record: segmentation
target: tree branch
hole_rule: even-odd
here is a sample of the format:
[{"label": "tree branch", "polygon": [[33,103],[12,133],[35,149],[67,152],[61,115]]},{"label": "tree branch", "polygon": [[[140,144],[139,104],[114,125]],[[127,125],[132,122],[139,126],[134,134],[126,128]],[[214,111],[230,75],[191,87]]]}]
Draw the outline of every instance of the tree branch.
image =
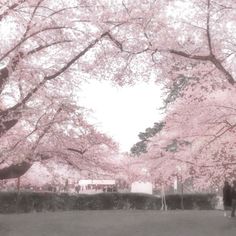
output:
[{"label": "tree branch", "polygon": [[24,37],[12,48],[3,55],[0,59],[1,62],[4,58],[5,58],[11,53],[19,47],[19,46],[32,37],[45,31],[56,30],[61,29],[65,29],[69,27],[63,26],[55,26],[53,27],[47,27],[38,31],[35,32],[31,34],[26,37]]},{"label": "tree branch", "polygon": [[180,51],[172,49],[169,49],[168,51],[173,54],[184,57],[190,59],[192,59],[202,61],[208,61],[213,63],[217,69],[223,73],[228,81],[231,85],[234,85],[236,82],[233,77],[225,68],[220,61],[216,58],[214,54],[210,55],[194,55]]},{"label": "tree branch", "polygon": [[8,167],[6,167],[2,169],[0,169],[0,180],[16,178],[18,178],[25,174],[30,168],[33,164],[28,162],[25,162],[25,161],[18,164],[13,164]]},{"label": "tree branch", "polygon": [[87,149],[81,150],[76,149],[72,148],[67,148],[67,150],[78,153],[81,155],[82,155],[87,152]]},{"label": "tree branch", "polygon": [[[7,110],[0,112],[0,137],[4,134],[17,123],[19,118],[21,115],[20,108],[22,108],[38,90],[45,85],[46,82],[55,78],[59,76],[63,73],[70,67],[80,58],[84,55],[90,50],[102,39],[107,36],[110,38],[109,34],[110,32],[111,31],[106,31],[99,37],[92,42],[83,50],[73,58],[65,65],[59,70],[53,74],[49,76],[45,76],[43,80],[30,91],[21,101],[12,107],[7,109]],[[9,119],[9,115],[14,120],[14,124],[12,122],[10,126],[3,125],[3,122],[7,121],[7,123]],[[50,28],[47,29],[57,28],[55,29],[61,28],[65,28],[63,27],[54,27]],[[32,33],[31,35],[26,38],[28,38],[32,36],[33,35]],[[36,34],[39,32],[35,32],[37,33],[33,33]]]},{"label": "tree branch", "polygon": [[27,1],[25,0],[19,0],[18,2],[13,4],[6,9],[0,16],[0,21],[9,14],[10,11],[13,10],[23,3]]},{"label": "tree branch", "polygon": [[92,42],[83,50],[77,55],[72,59],[64,66],[59,70],[53,74],[49,76],[46,76],[45,79],[47,80],[51,80],[57,77],[63,73],[72,65],[81,57],[84,55],[91,49],[103,38],[108,35],[108,32],[104,32],[106,33],[103,33],[100,37],[96,39]]},{"label": "tree branch", "polygon": [[217,68],[226,76],[226,78],[231,85],[235,85],[236,82],[233,77],[225,68],[219,60],[214,56],[212,56],[210,60],[216,67]]},{"label": "tree branch", "polygon": [[206,61],[210,61],[211,57],[211,55],[194,55],[186,53],[185,52],[172,49],[167,50],[172,54],[173,54],[187,58],[197,60]]},{"label": "tree branch", "polygon": [[27,55],[31,55],[42,50],[50,47],[53,46],[64,43],[69,43],[73,41],[71,40],[61,40],[59,41],[53,42],[48,44],[42,45],[39,46],[33,49],[28,52],[27,51]]},{"label": "tree branch", "polygon": [[210,7],[211,5],[210,0],[207,0],[207,32],[206,30],[207,34],[207,37],[208,45],[210,53],[210,55],[213,55],[212,46],[210,31]]}]

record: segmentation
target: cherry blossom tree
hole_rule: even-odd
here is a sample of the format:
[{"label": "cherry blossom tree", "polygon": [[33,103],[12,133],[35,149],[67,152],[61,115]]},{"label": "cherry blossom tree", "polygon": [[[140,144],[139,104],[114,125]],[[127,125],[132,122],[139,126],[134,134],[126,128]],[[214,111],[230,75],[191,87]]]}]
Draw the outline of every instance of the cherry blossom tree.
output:
[{"label": "cherry blossom tree", "polygon": [[192,93],[192,100],[186,96],[180,98],[174,102],[168,111],[165,120],[166,124],[163,130],[149,142],[148,153],[141,157],[149,164],[151,172],[153,170],[152,176],[156,176],[159,179],[170,180],[169,184],[173,183],[173,177],[177,175],[177,165],[181,168],[181,174],[183,181],[191,179],[196,189],[208,188],[211,186],[220,187],[225,179],[233,180],[236,176],[235,169],[236,162],[235,155],[235,112],[234,105],[235,97],[233,91],[217,89],[219,90],[208,93],[208,98],[199,101],[198,91],[194,91],[198,94]]},{"label": "cherry blossom tree", "polygon": [[[26,121],[30,110],[35,110],[43,104],[44,113],[53,99],[53,106],[45,127],[37,128],[36,119],[40,121],[41,113],[37,113],[35,117],[36,127],[40,133],[34,141],[32,147],[42,140],[46,140],[46,132],[55,128],[50,125],[61,114],[60,105],[63,99],[75,98],[81,81],[88,79],[108,79],[121,85],[139,80],[147,80],[153,77],[166,88],[168,104],[172,103],[167,110],[167,125],[161,138],[167,148],[182,148],[177,153],[166,151],[164,156],[175,162],[182,155],[192,164],[193,158],[187,150],[191,147],[196,156],[202,156],[201,161],[197,164],[202,165],[204,145],[212,146],[212,152],[221,152],[221,148],[217,149],[216,142],[224,143],[227,139],[227,145],[234,145],[229,138],[233,134],[234,124],[231,120],[221,121],[222,129],[213,124],[210,129],[207,119],[210,109],[206,108],[208,103],[213,102],[207,98],[221,91],[228,95],[234,92],[235,82],[235,18],[236,4],[234,0],[187,0],[133,1],[127,0],[114,2],[105,0],[95,1],[74,0],[57,2],[50,0],[17,0],[13,1],[3,1],[0,7],[0,30],[1,34],[0,49],[0,137],[5,139],[9,135]],[[179,116],[179,120],[188,121],[182,130],[175,126],[173,118],[176,112]],[[195,123],[200,139],[185,138],[195,130],[190,125]],[[70,147],[72,153],[81,155],[84,149],[87,153],[87,143],[83,149]],[[161,155],[162,147],[150,152]],[[198,109],[199,113],[194,116],[190,111]],[[18,132],[24,137],[25,133],[24,129]],[[207,123],[199,125],[200,119]],[[219,105],[228,106],[227,102]],[[201,116],[200,109],[205,115]],[[213,158],[208,164],[212,164]]]},{"label": "cherry blossom tree", "polygon": [[[2,37],[1,44],[1,56],[0,61],[2,65],[1,74],[1,93],[4,101],[9,92],[9,86],[13,87],[10,95],[14,97],[13,105],[1,111],[1,130],[0,134],[2,135],[17,123],[22,114],[24,106],[29,103],[40,89],[43,95],[42,89],[50,94],[54,92],[53,90],[60,89],[67,86],[73,87],[79,84],[76,73],[72,72],[77,69],[76,63],[79,59],[91,50],[105,37],[109,37],[109,31],[99,30],[90,18],[96,17],[96,14],[91,13],[95,10],[83,3],[72,1],[63,1],[57,4],[52,1],[46,1],[42,0],[34,1],[26,1],[6,2],[2,5],[1,12],[1,32]],[[60,83],[55,79],[60,77]],[[67,78],[72,77],[69,83]],[[13,29],[10,32],[7,28]],[[80,29],[84,26],[84,30]]]},{"label": "cherry blossom tree", "polygon": [[35,161],[46,161],[49,159],[55,158],[73,166],[80,170],[88,170],[92,172],[93,169],[99,169],[108,171],[112,167],[111,158],[117,151],[117,144],[110,138],[96,130],[93,126],[87,123],[84,118],[83,110],[82,108],[78,109],[76,105],[66,104],[61,104],[55,111],[55,105],[45,110],[41,111],[40,119],[36,119],[39,115],[32,116],[22,122],[21,121],[2,138],[3,143],[2,144],[2,166],[8,166],[15,167],[13,171],[8,173],[8,175],[2,173],[2,178],[9,178],[18,177],[15,171],[16,167],[14,163],[21,163],[20,166],[25,163],[27,167],[25,170],[26,172]]},{"label": "cherry blossom tree", "polygon": [[[76,97],[77,89],[83,77],[88,79],[88,73],[83,72],[82,64],[86,65],[88,60],[96,60],[96,54],[99,54],[102,49],[101,41],[106,38],[111,47],[115,42],[110,34],[110,30],[116,26],[112,25],[106,28],[101,26],[99,22],[105,15],[101,10],[103,5],[84,1],[62,1],[58,3],[48,0],[17,0],[15,1],[5,1],[1,3],[0,16],[1,47],[0,54],[0,61],[1,65],[0,74],[0,93],[1,97],[0,124],[0,135],[6,142],[7,147],[11,147],[10,143],[15,142],[11,153],[17,153],[17,148],[21,150],[25,146],[29,152],[31,158],[41,142],[48,136],[49,131],[56,122],[57,117],[62,110],[61,105],[64,101],[73,96]],[[10,165],[10,169],[4,167],[4,173],[1,178],[13,176],[11,167],[14,173],[18,167],[18,163]],[[23,136],[17,141],[12,139],[9,143],[9,138],[16,133],[18,137]],[[31,165],[23,162],[19,166],[25,166],[24,171]],[[81,61],[80,59],[88,53],[88,58]],[[24,125],[32,126],[27,129],[21,129]],[[3,149],[2,160],[6,158]],[[43,111],[38,113],[37,108]],[[33,117],[27,118],[30,113]],[[7,155],[8,160],[12,158]]]},{"label": "cherry blossom tree", "polygon": [[[122,40],[123,51],[128,51],[134,58],[138,57],[143,59],[142,68],[148,68],[150,73],[156,69],[156,78],[166,86],[167,97],[166,102],[168,106],[166,111],[167,116],[165,121],[167,125],[160,136],[156,135],[150,145],[147,156],[151,169],[156,169],[156,175],[163,179],[172,181],[172,176],[176,175],[176,165],[183,165],[182,170],[185,179],[189,178],[192,174],[199,179],[198,186],[206,186],[207,184],[218,183],[221,177],[234,177],[234,140],[234,117],[232,113],[234,106],[230,101],[235,88],[235,67],[234,63],[235,51],[235,20],[233,16],[236,8],[233,1],[228,2],[224,1],[208,0],[204,1],[190,1],[148,2],[143,9],[134,6],[128,1],[124,2],[127,14],[133,15],[139,10],[140,16],[136,21],[137,25],[143,27],[139,32],[145,43],[141,43],[141,36],[129,41],[136,44],[137,48],[145,47],[136,54],[134,50],[124,50],[127,40]],[[121,39],[121,31],[113,36]],[[137,26],[130,34],[137,31]],[[213,96],[219,99],[215,102]],[[218,100],[224,97],[223,101]]]},{"label": "cherry blossom tree", "polygon": [[114,156],[117,155],[118,149],[117,145],[111,138],[104,134],[98,131],[91,125],[87,124],[86,126],[81,127],[77,130],[72,130],[65,136],[64,141],[64,151],[58,147],[57,150],[61,152],[62,156],[68,163],[77,168],[87,175],[87,178],[92,175],[94,179],[95,178],[99,178],[102,176],[113,176],[115,172],[115,163]]}]

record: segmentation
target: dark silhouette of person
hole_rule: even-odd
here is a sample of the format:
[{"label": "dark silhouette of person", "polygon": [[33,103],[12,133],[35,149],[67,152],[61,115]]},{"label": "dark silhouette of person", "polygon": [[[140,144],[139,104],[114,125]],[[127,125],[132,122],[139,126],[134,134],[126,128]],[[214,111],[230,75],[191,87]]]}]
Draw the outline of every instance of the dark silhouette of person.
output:
[{"label": "dark silhouette of person", "polygon": [[227,215],[227,210],[230,210],[232,202],[231,193],[232,192],[231,187],[228,181],[226,181],[224,182],[223,191],[223,197],[224,213],[225,218]]},{"label": "dark silhouette of person", "polygon": [[236,179],[235,181],[234,179],[233,184],[231,191],[232,205],[231,217],[235,217],[236,203]]}]

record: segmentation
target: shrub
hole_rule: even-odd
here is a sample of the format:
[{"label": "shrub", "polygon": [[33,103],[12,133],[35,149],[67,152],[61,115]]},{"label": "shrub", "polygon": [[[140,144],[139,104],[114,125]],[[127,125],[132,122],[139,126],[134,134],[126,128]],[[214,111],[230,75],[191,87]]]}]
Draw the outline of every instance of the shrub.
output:
[{"label": "shrub", "polygon": [[[215,209],[216,203],[216,195],[214,194],[184,194],[183,197],[183,201],[184,209],[191,209],[208,210]],[[181,209],[181,195],[174,194],[172,195],[167,195],[166,198],[168,209]]]},{"label": "shrub", "polygon": [[[60,194],[49,192],[21,192],[19,195],[15,192],[0,192],[0,213],[29,212],[55,211],[76,210],[105,210],[124,209],[128,210],[132,209],[155,210],[161,209],[161,198],[146,194],[126,193],[102,193],[90,195],[83,194],[73,195],[69,195],[65,193]],[[215,209],[217,203],[215,194],[187,194],[183,196],[185,209]],[[177,209],[181,209],[181,195],[166,195],[167,208],[171,210]]]}]

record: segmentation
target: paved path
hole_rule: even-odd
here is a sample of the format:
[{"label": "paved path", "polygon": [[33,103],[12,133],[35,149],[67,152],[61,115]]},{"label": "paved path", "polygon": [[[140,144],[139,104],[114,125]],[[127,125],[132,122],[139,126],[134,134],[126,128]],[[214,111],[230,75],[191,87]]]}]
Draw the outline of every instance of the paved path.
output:
[{"label": "paved path", "polygon": [[236,219],[223,218],[223,211],[170,211],[166,212],[156,211],[130,211],[85,211],[46,213],[17,214],[9,215],[0,215],[0,236],[209,236],[236,236]]}]

